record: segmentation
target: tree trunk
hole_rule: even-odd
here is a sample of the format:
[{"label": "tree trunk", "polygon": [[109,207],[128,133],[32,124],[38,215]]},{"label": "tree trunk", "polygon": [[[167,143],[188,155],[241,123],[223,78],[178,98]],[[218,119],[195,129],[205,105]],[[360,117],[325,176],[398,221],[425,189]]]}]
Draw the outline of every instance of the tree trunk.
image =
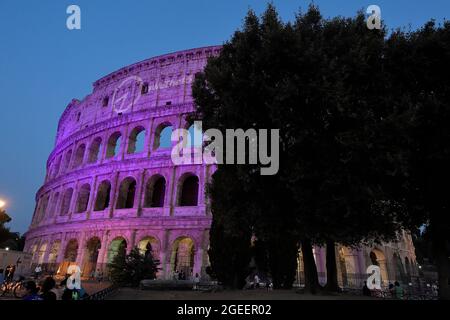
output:
[{"label": "tree trunk", "polygon": [[438,271],[439,293],[439,299],[444,300],[450,300],[450,290],[448,282],[449,282],[449,270],[450,266],[449,261],[447,243],[445,237],[436,236],[433,240],[434,254],[436,258],[437,269]]},{"label": "tree trunk", "polygon": [[301,242],[303,258],[304,267],[305,285],[305,292],[313,294],[316,294],[320,288],[318,277],[317,269],[314,258],[312,248],[311,241],[308,239],[303,239]]},{"label": "tree trunk", "polygon": [[326,261],[327,279],[327,283],[324,289],[330,292],[338,292],[339,290],[337,275],[337,265],[336,261],[335,242],[331,240],[327,240],[326,245]]}]

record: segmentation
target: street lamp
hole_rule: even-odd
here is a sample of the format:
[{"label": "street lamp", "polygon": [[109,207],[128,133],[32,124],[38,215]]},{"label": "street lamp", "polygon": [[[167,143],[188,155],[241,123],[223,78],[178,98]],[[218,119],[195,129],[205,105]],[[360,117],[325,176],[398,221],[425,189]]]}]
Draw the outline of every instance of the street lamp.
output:
[{"label": "street lamp", "polygon": [[0,209],[2,209],[6,204],[6,202],[4,200],[0,199]]}]

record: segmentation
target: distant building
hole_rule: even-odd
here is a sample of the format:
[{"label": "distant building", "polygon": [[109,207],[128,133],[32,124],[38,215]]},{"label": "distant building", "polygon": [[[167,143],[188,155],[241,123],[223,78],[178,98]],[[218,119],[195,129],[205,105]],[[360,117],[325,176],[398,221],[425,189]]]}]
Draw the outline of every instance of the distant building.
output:
[{"label": "distant building", "polygon": [[5,270],[8,265],[14,265],[16,268],[15,272],[15,276],[21,275],[25,276],[31,274],[32,254],[20,251],[8,250],[4,249],[0,249],[0,269]]}]

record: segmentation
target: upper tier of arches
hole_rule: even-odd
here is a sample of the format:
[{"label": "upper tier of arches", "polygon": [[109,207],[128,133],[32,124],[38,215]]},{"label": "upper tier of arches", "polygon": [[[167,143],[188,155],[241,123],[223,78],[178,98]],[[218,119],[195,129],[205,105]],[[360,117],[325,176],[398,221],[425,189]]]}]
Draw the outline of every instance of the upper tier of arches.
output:
[{"label": "upper tier of arches", "polygon": [[57,145],[66,138],[79,131],[93,126],[103,121],[121,116],[115,112],[114,101],[126,95],[133,101],[124,114],[129,112],[146,111],[166,108],[171,105],[188,104],[192,103],[191,85],[197,72],[202,71],[207,62],[208,58],[219,54],[222,46],[211,46],[176,52],[148,59],[122,68],[94,82],[93,91],[81,100],[74,99],[68,104],[59,121],[56,139]]}]

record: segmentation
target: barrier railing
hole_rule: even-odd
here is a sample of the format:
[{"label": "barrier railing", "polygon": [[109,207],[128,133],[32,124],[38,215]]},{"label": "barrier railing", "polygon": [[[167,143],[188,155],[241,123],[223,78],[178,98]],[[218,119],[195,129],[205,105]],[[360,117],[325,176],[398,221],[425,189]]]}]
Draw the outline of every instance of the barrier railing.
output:
[{"label": "barrier railing", "polygon": [[112,285],[108,287],[93,294],[87,297],[86,300],[103,300],[109,295],[114,292],[118,289],[118,287],[114,285]]}]

